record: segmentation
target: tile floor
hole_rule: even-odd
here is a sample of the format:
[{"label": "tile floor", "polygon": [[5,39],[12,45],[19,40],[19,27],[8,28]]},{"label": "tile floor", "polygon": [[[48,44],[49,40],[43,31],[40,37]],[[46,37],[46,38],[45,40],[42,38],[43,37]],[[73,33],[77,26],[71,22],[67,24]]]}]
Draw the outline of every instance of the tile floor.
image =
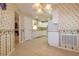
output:
[{"label": "tile floor", "polygon": [[47,38],[45,37],[40,37],[42,38],[38,38],[24,42],[24,43],[17,46],[15,50],[11,55],[12,56],[79,56],[79,53],[77,53],[70,51],[65,50],[54,47],[49,46],[47,40]]}]

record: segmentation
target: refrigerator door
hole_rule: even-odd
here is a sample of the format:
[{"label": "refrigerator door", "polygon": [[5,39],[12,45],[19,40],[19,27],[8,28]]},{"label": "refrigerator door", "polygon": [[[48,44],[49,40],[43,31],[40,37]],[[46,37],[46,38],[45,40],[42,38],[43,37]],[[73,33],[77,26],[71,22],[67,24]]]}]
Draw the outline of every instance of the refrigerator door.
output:
[{"label": "refrigerator door", "polygon": [[59,32],[48,32],[48,43],[51,47],[52,46],[58,47],[59,45]]}]

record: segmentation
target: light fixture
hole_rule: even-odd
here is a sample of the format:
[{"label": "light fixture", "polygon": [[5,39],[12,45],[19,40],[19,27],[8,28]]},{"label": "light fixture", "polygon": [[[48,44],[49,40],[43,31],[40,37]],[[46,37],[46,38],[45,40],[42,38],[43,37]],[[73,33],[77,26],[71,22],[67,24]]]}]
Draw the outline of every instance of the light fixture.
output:
[{"label": "light fixture", "polygon": [[37,13],[42,13],[42,9],[40,7],[37,11]]},{"label": "light fixture", "polygon": [[37,12],[38,13],[44,13],[51,14],[52,13],[52,9],[51,4],[47,4],[44,6],[43,4],[39,3],[35,3],[34,2],[33,7]]},{"label": "light fixture", "polygon": [[47,4],[45,8],[47,10],[52,10],[52,8],[50,4]]},{"label": "light fixture", "polygon": [[34,5],[33,3],[33,8],[36,9],[42,8],[41,4],[39,3],[35,3]]},{"label": "light fixture", "polygon": [[50,4],[47,4],[44,9],[46,12],[46,13],[51,14],[52,14],[52,8]]},{"label": "light fixture", "polygon": [[34,30],[37,30],[37,26],[35,24],[33,27]]},{"label": "light fixture", "polygon": [[[47,21],[52,19],[52,5],[51,4],[43,4],[43,3],[34,3],[32,7],[33,7],[33,9],[35,13],[35,16],[34,16],[35,19],[38,19],[39,21],[42,21],[43,20],[43,21]],[[37,16],[38,16],[38,17]],[[37,17],[37,18],[36,18]],[[44,19],[44,20],[43,19]]]}]

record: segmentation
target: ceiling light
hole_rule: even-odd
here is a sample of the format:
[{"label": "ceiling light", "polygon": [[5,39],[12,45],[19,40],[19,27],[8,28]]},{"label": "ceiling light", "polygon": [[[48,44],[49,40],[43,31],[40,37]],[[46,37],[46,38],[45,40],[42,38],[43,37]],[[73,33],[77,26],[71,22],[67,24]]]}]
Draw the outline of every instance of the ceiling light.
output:
[{"label": "ceiling light", "polygon": [[34,5],[33,3],[33,8],[39,13],[43,12],[49,14],[51,14],[52,10],[52,8],[51,4],[46,4],[45,8],[43,5],[44,4],[36,3]]},{"label": "ceiling light", "polygon": [[47,4],[45,8],[45,9],[50,10],[52,9],[51,5],[49,4]]},{"label": "ceiling light", "polygon": [[38,9],[37,12],[38,13],[42,13],[42,9]]},{"label": "ceiling light", "polygon": [[[51,4],[45,4],[45,7],[44,4],[40,3],[35,3],[34,5],[33,3],[33,8],[37,14],[35,15],[40,15],[41,12],[41,15],[48,15],[48,17],[52,16],[52,8]],[[49,19],[48,18],[48,20],[49,20]]]},{"label": "ceiling light", "polygon": [[35,24],[33,27],[34,30],[37,30],[37,26]]},{"label": "ceiling light", "polygon": [[33,8],[37,10],[37,9],[42,8],[41,4],[39,3],[35,3],[34,5],[33,3]]}]

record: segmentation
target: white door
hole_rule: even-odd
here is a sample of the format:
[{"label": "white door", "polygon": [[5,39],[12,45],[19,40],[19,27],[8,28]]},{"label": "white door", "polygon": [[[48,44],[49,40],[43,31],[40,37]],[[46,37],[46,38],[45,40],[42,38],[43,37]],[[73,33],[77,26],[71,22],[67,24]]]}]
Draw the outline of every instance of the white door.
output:
[{"label": "white door", "polygon": [[31,32],[32,34],[32,19],[28,17],[24,17],[24,28],[25,40],[30,40],[31,38],[31,34],[32,36]]}]

